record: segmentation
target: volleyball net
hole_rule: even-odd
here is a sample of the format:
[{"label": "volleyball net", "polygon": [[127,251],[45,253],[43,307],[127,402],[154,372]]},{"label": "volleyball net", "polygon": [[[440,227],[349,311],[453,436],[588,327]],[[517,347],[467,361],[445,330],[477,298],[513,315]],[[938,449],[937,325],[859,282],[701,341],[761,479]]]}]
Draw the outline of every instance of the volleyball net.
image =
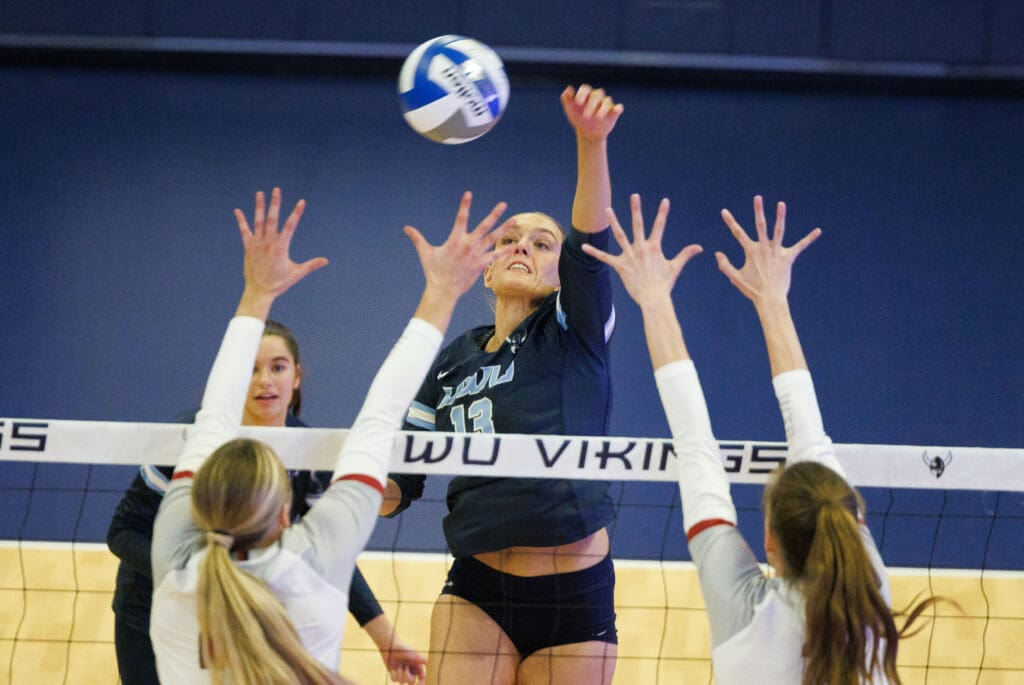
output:
[{"label": "volleyball net", "polygon": [[[610,530],[617,577],[616,606],[620,644],[615,683],[713,682],[706,615],[683,533],[673,445],[665,438],[460,434],[409,432],[395,438],[391,471],[429,475],[424,497],[396,519],[381,519],[359,565],[400,636],[426,654],[431,609],[450,561],[441,532],[446,486],[452,475],[609,480],[617,514]],[[116,682],[111,601],[117,562],[103,544],[111,516],[139,464],[172,465],[180,454],[189,425],[0,418],[0,683]],[[900,648],[900,669],[905,683],[1024,683],[1024,658],[1019,647],[1024,632],[1024,449],[930,446],[836,444],[836,455],[867,501],[868,521],[892,577],[894,608],[905,607],[919,592],[952,597],[963,612],[941,605],[925,629]],[[760,505],[763,482],[787,457],[784,442],[720,441],[723,464],[731,480],[742,533],[760,556],[763,532]],[[244,427],[241,434],[270,443],[289,469],[332,470],[347,430]],[[361,684],[389,682],[374,646],[349,619],[341,671]]]}]

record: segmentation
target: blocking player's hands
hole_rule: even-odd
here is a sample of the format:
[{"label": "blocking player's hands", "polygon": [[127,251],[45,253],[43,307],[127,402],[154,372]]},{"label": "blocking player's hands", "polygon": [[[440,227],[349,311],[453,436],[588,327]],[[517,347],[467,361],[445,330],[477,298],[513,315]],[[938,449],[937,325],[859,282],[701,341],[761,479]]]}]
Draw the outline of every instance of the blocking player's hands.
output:
[{"label": "blocking player's hands", "polygon": [[578,137],[584,141],[601,141],[607,138],[625,108],[621,103],[617,103],[602,89],[595,89],[587,84],[582,84],[577,88],[567,86],[560,97],[564,112],[569,122],[576,131]]},{"label": "blocking player's hands", "polygon": [[305,207],[305,200],[299,200],[279,232],[278,227],[281,202],[281,190],[274,187],[268,211],[265,205],[264,193],[257,192],[252,227],[240,209],[235,209],[234,213],[244,248],[244,270],[245,288],[237,315],[247,315],[265,319],[273,300],[309,274],[327,265],[329,261],[321,256],[297,264],[290,258],[290,244]]},{"label": "blocking player's hands", "polygon": [[405,225],[404,230],[416,249],[428,287],[457,298],[470,289],[488,264],[508,248],[494,249],[498,240],[514,226],[513,218],[494,228],[507,206],[506,202],[499,202],[483,220],[472,230],[467,230],[473,193],[466,191],[462,196],[453,226],[445,242],[437,246],[431,245],[415,227]]},{"label": "blocking player's hands", "polygon": [[745,261],[741,269],[736,269],[725,254],[719,251],[715,253],[719,268],[735,287],[757,306],[785,302],[790,288],[792,266],[798,255],[821,235],[821,229],[817,227],[789,248],[782,246],[785,231],[786,205],[782,202],[777,203],[773,235],[769,238],[763,203],[763,198],[758,194],[753,200],[757,240],[752,240],[727,208],[721,211],[722,219],[744,251]]},{"label": "blocking player's hands", "polygon": [[645,235],[640,195],[633,193],[630,197],[632,225],[632,243],[627,236],[613,210],[609,208],[607,213],[613,235],[621,250],[619,255],[612,255],[587,244],[581,246],[585,252],[614,269],[620,277],[630,297],[643,309],[669,298],[678,277],[684,267],[692,257],[702,252],[702,246],[695,244],[686,246],[670,260],[663,254],[662,241],[670,205],[668,198],[661,200],[649,235]]},{"label": "blocking player's hands", "polygon": [[443,332],[447,326],[456,301],[474,285],[487,265],[510,250],[511,246],[495,248],[499,240],[515,225],[513,218],[494,228],[507,206],[504,202],[499,202],[473,230],[467,230],[472,196],[467,190],[462,197],[454,224],[445,242],[437,246],[431,245],[417,228],[406,225],[404,231],[416,249],[426,281],[424,292],[416,316],[430,322]]},{"label": "blocking player's hands", "polygon": [[588,254],[611,267],[618,273],[631,298],[639,305],[643,318],[645,335],[653,368],[658,369],[669,363],[690,358],[671,296],[672,289],[683,268],[691,258],[703,250],[699,245],[693,244],[683,248],[672,260],[665,257],[661,244],[670,203],[665,198],[661,202],[649,236],[645,235],[639,195],[633,194],[631,198],[633,241],[630,242],[613,211],[609,207],[607,214],[614,236],[622,251],[620,255],[614,256],[586,244],[581,248]]}]

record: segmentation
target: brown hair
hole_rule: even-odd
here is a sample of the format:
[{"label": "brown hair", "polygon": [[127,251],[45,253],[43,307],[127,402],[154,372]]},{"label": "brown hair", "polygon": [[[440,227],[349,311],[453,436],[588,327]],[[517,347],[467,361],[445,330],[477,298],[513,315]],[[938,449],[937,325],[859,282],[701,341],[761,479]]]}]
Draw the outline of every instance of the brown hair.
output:
[{"label": "brown hair", "polygon": [[291,482],[278,457],[267,445],[254,440],[236,439],[221,446],[206,461],[196,474],[191,494],[193,516],[197,525],[207,533],[207,553],[200,566],[196,596],[202,658],[215,683],[221,683],[226,673],[230,673],[232,683],[243,685],[262,683],[300,683],[312,685],[333,685],[344,682],[338,674],[331,672],[305,649],[283,606],[264,581],[238,568],[229,556],[231,551],[240,552],[259,546],[278,534],[280,514],[291,501]]},{"label": "brown hair", "polygon": [[805,599],[806,640],[802,650],[805,661],[802,685],[852,685],[870,681],[872,674],[882,671],[893,685],[901,683],[896,668],[898,640],[906,636],[911,625],[937,599],[929,597],[911,609],[902,628],[897,630],[892,612],[880,590],[881,584],[865,546],[858,521],[865,510],[861,495],[832,469],[815,462],[801,462],[782,469],[765,490],[764,501],[768,525],[778,542],[783,564],[780,573],[800,588]]},{"label": "brown hair", "polygon": [[[263,336],[276,336],[282,339],[292,356],[292,360],[296,367],[301,366],[301,361],[299,347],[296,339],[290,329],[281,323],[275,320],[268,319],[265,324]],[[291,414],[298,417],[301,410],[301,386],[294,389],[288,409]]]}]

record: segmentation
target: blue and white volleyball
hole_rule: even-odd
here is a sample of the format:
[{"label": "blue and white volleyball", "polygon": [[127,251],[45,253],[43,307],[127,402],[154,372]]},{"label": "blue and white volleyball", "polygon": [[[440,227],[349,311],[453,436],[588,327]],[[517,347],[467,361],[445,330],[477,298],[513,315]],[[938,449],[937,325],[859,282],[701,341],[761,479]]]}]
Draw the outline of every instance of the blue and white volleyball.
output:
[{"label": "blue and white volleyball", "polygon": [[495,125],[504,111],[509,98],[509,85],[502,61],[490,47],[476,40],[456,35],[444,35],[422,43],[406,57],[398,79],[398,90],[405,119],[416,132],[433,141],[448,144],[460,144],[480,137]]}]

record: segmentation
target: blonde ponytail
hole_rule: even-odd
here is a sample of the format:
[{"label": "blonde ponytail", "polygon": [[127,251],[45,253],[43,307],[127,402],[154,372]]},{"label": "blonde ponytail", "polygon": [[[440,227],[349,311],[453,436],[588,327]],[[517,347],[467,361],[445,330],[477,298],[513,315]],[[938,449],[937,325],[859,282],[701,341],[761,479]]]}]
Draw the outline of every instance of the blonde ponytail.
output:
[{"label": "blonde ponytail", "polygon": [[193,514],[198,525],[207,532],[206,556],[200,565],[196,598],[200,635],[201,656],[215,683],[223,683],[225,674],[230,673],[232,683],[239,685],[335,685],[346,682],[336,673],[331,672],[305,649],[282,604],[262,580],[238,568],[231,558],[230,552],[243,552],[275,538],[279,533],[280,512],[291,504],[290,481],[280,461],[270,448],[256,441],[239,439],[225,444],[210,456],[196,475],[192,490]]}]

